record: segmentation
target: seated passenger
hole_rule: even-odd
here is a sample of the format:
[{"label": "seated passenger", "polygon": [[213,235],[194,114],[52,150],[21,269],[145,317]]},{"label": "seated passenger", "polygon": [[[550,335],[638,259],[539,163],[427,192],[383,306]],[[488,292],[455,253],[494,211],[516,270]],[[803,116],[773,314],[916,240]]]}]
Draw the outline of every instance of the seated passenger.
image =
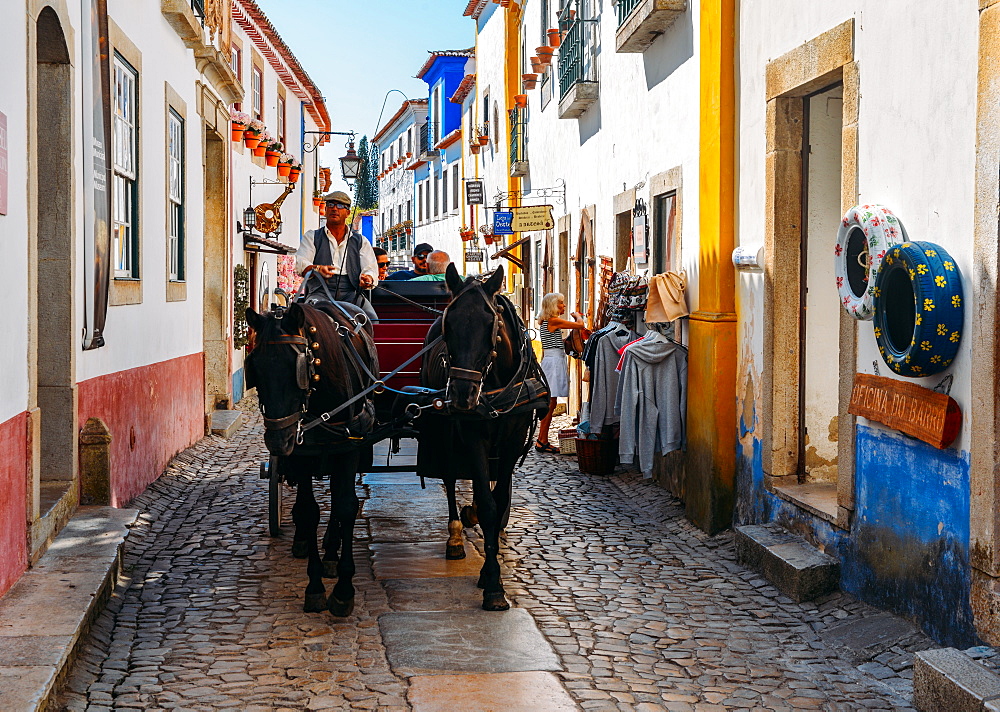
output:
[{"label": "seated passenger", "polygon": [[411,259],[414,265],[413,270],[400,270],[389,275],[386,279],[391,281],[394,280],[407,280],[427,274],[427,255],[435,250],[429,243],[419,243],[414,249]]},{"label": "seated passenger", "polygon": [[428,273],[424,275],[418,276],[410,280],[414,282],[421,281],[444,281],[447,267],[451,262],[450,256],[444,251],[437,250],[430,253],[427,258],[426,262]]}]

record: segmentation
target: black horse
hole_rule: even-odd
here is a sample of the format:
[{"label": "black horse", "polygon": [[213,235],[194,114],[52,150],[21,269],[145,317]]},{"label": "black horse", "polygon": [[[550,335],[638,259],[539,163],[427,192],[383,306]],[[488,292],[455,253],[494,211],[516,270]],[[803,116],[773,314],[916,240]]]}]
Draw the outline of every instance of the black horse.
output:
[{"label": "black horse", "polygon": [[[248,387],[256,385],[265,427],[264,441],[271,455],[278,456],[279,475],[298,489],[292,512],[295,525],[293,555],[308,559],[304,611],[328,610],[336,616],[348,616],[353,609],[355,591],[352,581],[355,571],[353,552],[353,532],[359,504],[354,485],[356,474],[371,464],[371,445],[364,439],[375,428],[374,410],[369,395],[358,396],[370,388],[379,366],[369,323],[363,312],[353,305],[339,302],[311,305],[294,303],[288,309],[259,314],[248,308],[247,321],[256,333],[256,343],[245,364]],[[327,550],[321,561],[316,540],[320,511],[313,492],[313,477],[329,476],[331,486],[332,508]],[[334,562],[338,579],[328,600],[322,579],[325,571],[329,574]]]},{"label": "black horse", "polygon": [[450,264],[445,277],[453,298],[441,318],[429,329],[425,344],[443,336],[443,349],[425,357],[421,373],[423,386],[432,389],[444,389],[449,408],[447,416],[431,413],[418,419],[418,473],[443,479],[448,490],[450,512],[448,558],[462,558],[461,529],[454,494],[455,479],[472,479],[476,514],[484,536],[485,560],[479,579],[485,610],[508,610],[498,559],[500,530],[510,507],[513,471],[529,448],[534,419],[547,412],[548,390],[523,325],[510,300],[498,293],[504,279],[502,266],[485,283],[475,278],[462,279]]}]

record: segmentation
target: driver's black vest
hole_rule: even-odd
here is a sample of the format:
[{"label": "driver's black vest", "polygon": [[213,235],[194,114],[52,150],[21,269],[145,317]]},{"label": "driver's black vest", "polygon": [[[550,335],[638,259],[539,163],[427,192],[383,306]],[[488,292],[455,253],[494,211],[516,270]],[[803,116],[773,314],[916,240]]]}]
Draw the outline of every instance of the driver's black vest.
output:
[{"label": "driver's black vest", "polygon": [[[344,259],[342,275],[336,275],[326,280],[328,287],[335,298],[341,297],[353,302],[360,289],[359,284],[362,273],[360,259],[361,243],[362,237],[356,230],[351,230],[347,237],[346,253]],[[316,249],[313,264],[318,265],[332,265],[340,268],[342,265],[333,265],[332,253],[330,245],[330,239],[324,226],[313,232],[313,239]]]}]

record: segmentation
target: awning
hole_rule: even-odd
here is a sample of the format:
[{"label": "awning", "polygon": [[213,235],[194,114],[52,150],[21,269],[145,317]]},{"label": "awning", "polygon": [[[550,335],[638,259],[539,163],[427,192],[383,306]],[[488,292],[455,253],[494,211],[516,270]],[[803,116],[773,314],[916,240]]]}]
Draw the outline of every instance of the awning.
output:
[{"label": "awning", "polygon": [[290,254],[296,252],[296,248],[255,234],[251,235],[244,234],[244,251],[259,252],[278,254]]}]

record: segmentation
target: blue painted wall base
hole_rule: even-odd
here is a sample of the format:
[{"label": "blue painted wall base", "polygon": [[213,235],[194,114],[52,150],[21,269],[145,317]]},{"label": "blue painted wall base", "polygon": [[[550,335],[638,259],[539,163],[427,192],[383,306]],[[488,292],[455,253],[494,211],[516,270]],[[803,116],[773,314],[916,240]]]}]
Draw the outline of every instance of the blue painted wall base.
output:
[{"label": "blue painted wall base", "polygon": [[859,424],[856,437],[855,510],[850,531],[841,530],[765,490],[760,439],[754,438],[749,454],[742,445],[738,454],[736,524],[778,522],[840,559],[842,566],[842,589],[871,604],[910,619],[941,644],[963,648],[982,643],[975,632],[970,602],[971,574],[969,559],[969,453],[938,449],[902,435]]}]

